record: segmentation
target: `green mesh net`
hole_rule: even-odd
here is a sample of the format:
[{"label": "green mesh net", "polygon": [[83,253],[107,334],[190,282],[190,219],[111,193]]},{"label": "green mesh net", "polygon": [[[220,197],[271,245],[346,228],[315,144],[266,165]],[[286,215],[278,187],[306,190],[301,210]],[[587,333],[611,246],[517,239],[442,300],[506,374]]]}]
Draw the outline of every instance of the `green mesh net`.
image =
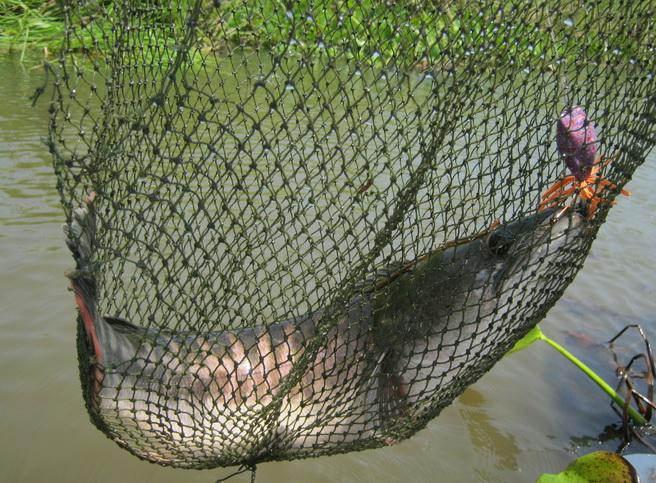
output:
[{"label": "green mesh net", "polygon": [[93,422],[118,444],[145,460],[178,467],[205,468],[332,454],[393,444],[414,434],[487,370],[545,315],[577,273],[612,202],[656,140],[655,26],[653,1],[604,1],[591,2],[302,0],[192,1],[63,1],[67,27],[60,56],[48,66],[52,94],[49,142],[67,221],[66,236],[77,266],[69,275],[79,309],[78,346],[84,397]]}]

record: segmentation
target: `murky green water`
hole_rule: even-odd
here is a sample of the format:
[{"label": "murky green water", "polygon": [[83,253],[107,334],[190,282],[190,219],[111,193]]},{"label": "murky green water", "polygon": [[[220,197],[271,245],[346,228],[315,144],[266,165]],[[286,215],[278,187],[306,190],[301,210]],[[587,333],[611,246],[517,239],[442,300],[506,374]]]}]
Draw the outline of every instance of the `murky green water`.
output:
[{"label": "murky green water", "polygon": [[[47,130],[45,103],[30,109],[27,98],[42,80],[42,70],[22,67],[15,59],[0,57],[0,318],[0,481],[51,482],[83,481],[88,482],[210,482],[230,471],[186,471],[163,468],[138,460],[104,437],[88,420],[79,385],[75,345],[75,309],[63,272],[73,264],[61,237],[62,216],[48,154],[40,140]],[[602,393],[548,347],[539,345],[505,359],[416,436],[394,447],[303,461],[261,464],[258,468],[258,482],[383,481],[534,481],[539,473],[561,469],[575,456],[600,448],[616,449],[619,439],[598,443],[607,426],[618,421]],[[635,194],[619,202],[607,220],[581,273],[543,323],[543,330],[572,350],[609,380],[613,381],[612,357],[602,344],[627,323],[640,323],[656,342],[656,255],[652,239],[656,238],[656,200],[652,194],[656,176],[656,156],[652,155],[628,186]],[[248,481],[244,474],[232,481]]]}]

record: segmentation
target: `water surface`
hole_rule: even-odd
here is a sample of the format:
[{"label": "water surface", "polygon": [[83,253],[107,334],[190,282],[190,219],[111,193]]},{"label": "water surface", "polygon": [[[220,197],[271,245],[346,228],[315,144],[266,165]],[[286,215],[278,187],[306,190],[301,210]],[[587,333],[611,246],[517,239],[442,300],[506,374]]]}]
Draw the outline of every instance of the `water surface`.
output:
[{"label": "water surface", "polygon": [[[43,70],[20,65],[16,59],[0,56],[0,291],[0,434],[0,481],[33,482],[181,482],[208,482],[230,473],[225,470],[191,471],[167,469],[138,460],[107,439],[89,422],[80,390],[75,344],[75,309],[63,272],[73,264],[60,232],[63,219],[48,153],[41,141],[48,128],[44,102],[31,109],[27,98],[42,81]],[[505,358],[416,436],[394,447],[302,461],[263,464],[258,467],[258,482],[388,481],[533,481],[541,472],[556,472],[574,457],[600,448],[615,449],[620,440],[605,438],[606,427],[619,421],[600,391],[545,345],[537,345],[521,353]],[[656,182],[656,158],[653,154],[628,185],[634,196],[620,200],[603,226],[582,271],[542,324],[543,330],[577,354],[609,381],[615,380],[611,356],[603,344],[627,323],[640,323],[656,342],[656,280],[653,241],[656,237],[656,201],[651,193]],[[249,481],[244,474],[232,481]]]}]

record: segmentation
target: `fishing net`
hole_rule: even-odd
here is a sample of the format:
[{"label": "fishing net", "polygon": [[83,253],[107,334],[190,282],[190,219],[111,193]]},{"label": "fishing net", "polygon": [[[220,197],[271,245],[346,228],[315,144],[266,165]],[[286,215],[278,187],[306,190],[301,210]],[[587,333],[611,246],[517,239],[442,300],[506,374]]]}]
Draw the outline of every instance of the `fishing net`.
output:
[{"label": "fishing net", "polygon": [[654,5],[650,1],[542,2],[496,1],[255,0],[107,1],[62,2],[66,28],[60,55],[47,65],[51,96],[49,142],[67,223],[64,231],[77,265],[68,275],[79,307],[78,348],[84,398],[94,424],[122,447],[148,461],[181,467],[203,468],[332,454],[393,444],[414,434],[487,370],[545,315],[580,268],[611,203],[655,142]]}]

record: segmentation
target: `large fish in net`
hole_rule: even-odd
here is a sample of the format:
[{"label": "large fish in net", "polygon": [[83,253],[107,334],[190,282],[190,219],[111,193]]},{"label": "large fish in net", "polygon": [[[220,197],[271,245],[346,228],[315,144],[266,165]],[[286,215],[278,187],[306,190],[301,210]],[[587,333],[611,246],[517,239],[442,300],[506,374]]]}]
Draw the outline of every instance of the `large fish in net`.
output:
[{"label": "large fish in net", "polygon": [[319,451],[332,452],[349,443],[390,444],[422,427],[423,415],[431,410],[437,391],[457,393],[480,372],[480,358],[495,360],[509,347],[489,343],[490,333],[514,329],[507,322],[518,318],[536,321],[542,316],[539,305],[525,304],[523,294],[550,299],[557,297],[559,289],[550,273],[556,265],[571,263],[571,255],[580,251],[591,228],[581,205],[578,209],[550,209],[492,228],[469,239],[449,242],[412,262],[401,262],[381,271],[362,285],[361,292],[337,312],[336,320],[297,385],[287,392],[271,417],[263,417],[293,367],[303,355],[307,341],[317,336],[317,324],[325,314],[321,310],[271,325],[212,333],[181,333],[143,328],[135,322],[98,313],[93,269],[95,225],[93,194],[75,211],[70,225],[66,226],[67,242],[77,261],[77,269],[69,274],[86,335],[82,340],[87,404],[94,418],[119,443],[146,460],[179,466],[227,465]]}]

